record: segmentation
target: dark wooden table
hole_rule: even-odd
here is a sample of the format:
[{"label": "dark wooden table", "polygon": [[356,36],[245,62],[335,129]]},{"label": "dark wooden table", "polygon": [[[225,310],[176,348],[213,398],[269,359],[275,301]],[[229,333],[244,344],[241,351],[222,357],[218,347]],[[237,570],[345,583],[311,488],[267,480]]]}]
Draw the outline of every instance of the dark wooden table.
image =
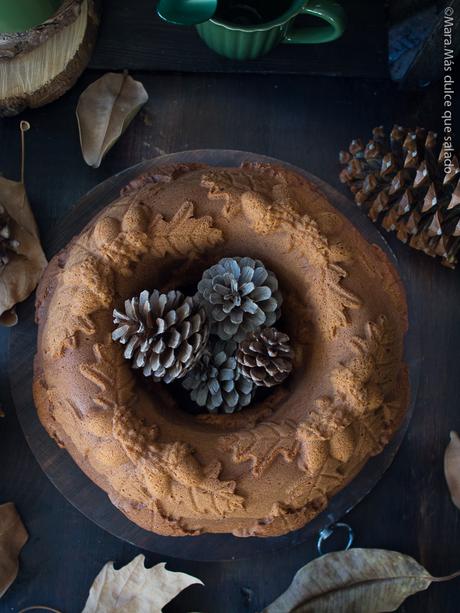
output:
[{"label": "dark wooden table", "polygon": [[[71,92],[50,106],[23,114],[33,127],[27,136],[26,182],[46,248],[57,220],[91,187],[128,166],[161,153],[198,148],[232,148],[263,153],[302,166],[345,192],[338,180],[337,152],[356,136],[367,138],[373,125],[399,123],[412,126],[421,125],[437,130],[441,128],[441,87],[438,83],[413,94],[400,92],[386,79],[327,77],[300,75],[195,74],[132,72],[144,84],[151,97],[148,104],[97,171],[86,166],[81,157],[74,111],[79,93],[102,72],[90,68]],[[442,471],[443,453],[450,429],[460,430],[460,363],[458,356],[460,341],[460,273],[446,270],[425,256],[415,253],[389,238],[408,276],[408,292],[419,304],[423,372],[415,414],[397,459],[371,494],[346,517],[356,532],[356,546],[393,549],[412,555],[437,576],[460,569],[460,514],[450,502]],[[7,386],[8,331],[0,330],[0,401],[7,415],[0,422],[0,502],[14,500],[31,537],[22,554],[19,578],[0,602],[0,611],[6,613],[32,605],[47,605],[68,613],[81,612],[91,581],[105,562],[113,559],[118,567],[130,561],[139,551],[102,531],[79,513],[54,489],[37,465],[20,430]],[[316,552],[303,546],[274,555],[256,558],[248,562],[198,563],[168,559],[169,568],[190,573],[204,580],[206,587],[192,586],[165,610],[233,613],[258,611],[286,588],[296,570],[314,557]],[[448,584],[439,584],[408,600],[401,611],[458,613],[459,580]],[[0,122],[0,169],[8,178],[18,177],[18,117]],[[150,564],[161,561],[160,556],[146,554]]]}]

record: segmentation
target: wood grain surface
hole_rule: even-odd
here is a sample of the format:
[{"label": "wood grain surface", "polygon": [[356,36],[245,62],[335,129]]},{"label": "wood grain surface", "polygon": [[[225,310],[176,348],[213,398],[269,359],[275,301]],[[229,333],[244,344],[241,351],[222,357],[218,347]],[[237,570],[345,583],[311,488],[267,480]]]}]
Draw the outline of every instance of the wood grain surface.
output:
[{"label": "wood grain surface", "polygon": [[[381,0],[366,2],[359,0],[339,0],[347,13],[347,27],[343,37],[331,43],[316,45],[292,45],[280,44],[266,56],[247,62],[232,61],[214,53],[203,43],[193,27],[173,26],[162,21],[156,14],[154,0],[136,0],[135,5],[124,0],[104,0],[103,5],[103,19],[101,25],[101,34],[90,66],[95,69],[110,70],[114,69],[235,73],[281,73],[360,76],[375,78],[388,76],[385,1]],[[299,26],[309,17],[298,17]],[[348,61],[343,62],[344,55]]]},{"label": "wood grain surface", "polygon": [[[388,81],[284,75],[209,75],[134,73],[150,93],[150,101],[97,171],[85,166],[81,157],[74,113],[78,94],[101,73],[89,70],[70,93],[48,107],[23,114],[33,125],[27,136],[28,148],[26,174],[28,190],[47,249],[57,222],[83,194],[103,180],[130,165],[160,153],[199,148],[229,148],[253,151],[276,157],[303,167],[346,193],[338,180],[337,152],[356,136],[367,138],[373,125],[399,123],[441,130],[441,86],[437,84],[413,94],[400,93]],[[450,428],[460,430],[460,363],[457,357],[460,344],[460,273],[446,270],[422,254],[413,252],[390,237],[390,243],[408,272],[407,292],[419,303],[422,376],[417,405],[410,429],[391,468],[372,493],[346,517],[356,532],[356,546],[395,549],[413,556],[437,576],[460,568],[460,516],[449,498],[442,471],[442,458]],[[105,562],[113,559],[118,567],[130,561],[140,550],[116,539],[86,519],[63,498],[42,473],[29,450],[16,418],[6,379],[8,331],[0,331],[0,399],[7,416],[0,421],[0,502],[14,500],[31,537],[22,553],[19,578],[0,602],[0,612],[7,613],[35,603],[55,607],[66,613],[80,612],[92,580]],[[289,585],[295,571],[316,555],[313,549],[300,545],[284,552],[259,556],[248,562],[200,563],[167,558],[169,568],[192,573],[206,583],[205,587],[193,586],[164,609],[168,612],[192,611],[234,613],[259,611]],[[401,610],[407,613],[433,612],[458,613],[459,582],[435,585],[408,600]],[[19,154],[18,118],[0,123],[0,168],[7,177],[17,178]],[[149,563],[159,562],[164,557],[147,553]]]}]

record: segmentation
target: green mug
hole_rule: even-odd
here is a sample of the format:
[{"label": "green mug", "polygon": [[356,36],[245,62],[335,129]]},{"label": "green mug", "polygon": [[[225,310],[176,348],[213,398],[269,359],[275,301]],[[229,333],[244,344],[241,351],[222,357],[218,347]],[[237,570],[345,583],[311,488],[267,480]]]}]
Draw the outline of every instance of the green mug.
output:
[{"label": "green mug", "polygon": [[[284,2],[286,8],[282,14],[263,22],[251,24],[249,19],[249,25],[241,25],[238,19],[234,20],[218,10],[213,18],[196,26],[199,35],[208,46],[216,52],[231,59],[246,60],[255,58],[267,53],[275,46],[280,43],[297,44],[309,44],[330,42],[340,37],[345,29],[345,14],[341,6],[333,0],[293,0]],[[311,15],[324,21],[324,25],[303,27],[296,27],[294,23],[296,17],[302,14]],[[239,3],[232,3],[233,8],[236,12],[240,6],[250,12],[255,3],[250,0]],[[280,2],[274,6],[279,6],[284,3]],[[271,6],[269,2],[266,6]]]}]

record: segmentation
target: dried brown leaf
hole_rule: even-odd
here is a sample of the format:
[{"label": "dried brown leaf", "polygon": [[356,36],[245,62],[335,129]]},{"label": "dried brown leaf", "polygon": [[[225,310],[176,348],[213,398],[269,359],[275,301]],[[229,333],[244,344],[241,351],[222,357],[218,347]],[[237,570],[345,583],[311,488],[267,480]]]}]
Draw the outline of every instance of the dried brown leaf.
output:
[{"label": "dried brown leaf", "polygon": [[13,503],[10,502],[0,505],[0,598],[4,595],[17,576],[19,564],[18,563],[18,556],[20,551],[28,539],[28,534],[19,516]]},{"label": "dried brown leaf", "polygon": [[9,180],[0,176],[0,202],[11,217],[12,233],[15,239],[19,241],[19,246],[16,253],[12,255],[10,260],[0,273],[0,325],[13,326],[18,320],[14,310],[16,304],[26,299],[35,288],[47,264],[46,258],[41,246],[37,227],[34,219],[23,183]]},{"label": "dried brown leaf", "polygon": [[139,555],[127,565],[118,570],[114,569],[113,562],[107,563],[96,577],[90,589],[88,598],[82,613],[113,613],[120,611],[124,613],[160,613],[163,607],[183,590],[193,584],[203,584],[200,580],[186,574],[166,570],[165,563],[161,563],[149,569],[144,566],[145,559],[143,555]]},{"label": "dried brown leaf", "polygon": [[444,578],[434,578],[417,562],[409,556],[396,552],[377,549],[353,549],[331,553],[312,561],[297,572],[291,585],[281,596],[265,609],[263,613],[360,613],[374,613],[395,611],[408,596],[428,588],[432,582],[449,580],[459,575],[459,572]]},{"label": "dried brown leaf", "polygon": [[135,80],[126,73],[107,73],[90,85],[81,95],[76,110],[79,128],[82,153],[86,163],[95,168],[99,167],[103,158],[124,132],[141,107],[148,101],[148,95],[141,83]]},{"label": "dried brown leaf", "polygon": [[455,431],[450,431],[450,442],[446,448],[444,458],[444,471],[446,480],[450,493],[453,504],[460,509],[460,438]]}]

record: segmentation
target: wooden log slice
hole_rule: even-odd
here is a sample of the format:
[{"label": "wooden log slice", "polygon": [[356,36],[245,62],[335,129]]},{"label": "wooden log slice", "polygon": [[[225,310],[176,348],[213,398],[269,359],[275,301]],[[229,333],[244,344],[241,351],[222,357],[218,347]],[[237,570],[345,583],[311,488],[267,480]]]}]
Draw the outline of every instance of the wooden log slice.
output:
[{"label": "wooden log slice", "polygon": [[54,16],[45,22],[25,32],[0,34],[0,117],[16,115],[27,107],[36,108],[55,100],[72,87],[88,63],[96,40],[100,10],[99,0],[65,0]]}]

